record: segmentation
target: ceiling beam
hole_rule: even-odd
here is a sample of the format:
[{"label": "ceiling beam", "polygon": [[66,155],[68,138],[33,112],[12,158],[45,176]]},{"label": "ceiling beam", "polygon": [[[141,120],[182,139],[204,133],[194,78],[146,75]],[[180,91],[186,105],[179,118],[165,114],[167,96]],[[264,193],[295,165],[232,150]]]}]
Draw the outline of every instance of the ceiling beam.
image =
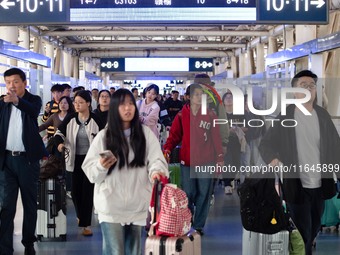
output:
[{"label": "ceiling beam", "polygon": [[235,30],[231,31],[227,31],[215,30],[217,31],[191,30],[185,31],[181,30],[171,31],[166,30],[161,31],[151,30],[126,30],[122,31],[110,30],[68,30],[64,31],[53,31],[43,32],[42,35],[47,36],[181,36],[179,35],[186,36],[268,36],[270,35],[268,31],[247,30],[239,31]]},{"label": "ceiling beam", "polygon": [[185,57],[212,58],[221,57],[219,58],[227,57],[233,54],[233,53],[229,51],[215,50],[191,50],[186,51],[176,50],[168,50],[170,51],[162,50],[106,50],[100,51],[86,51],[80,53],[80,57],[100,58],[111,57],[121,57],[119,58],[128,57]]},{"label": "ceiling beam", "polygon": [[195,48],[219,48],[223,49],[230,48],[242,48],[247,45],[244,43],[188,43],[176,42],[172,43],[166,42],[168,43],[156,42],[119,42],[101,43],[97,42],[95,43],[71,44],[64,44],[65,47],[76,49],[86,49],[101,48],[105,49],[126,48],[144,48],[142,49],[151,48]]}]

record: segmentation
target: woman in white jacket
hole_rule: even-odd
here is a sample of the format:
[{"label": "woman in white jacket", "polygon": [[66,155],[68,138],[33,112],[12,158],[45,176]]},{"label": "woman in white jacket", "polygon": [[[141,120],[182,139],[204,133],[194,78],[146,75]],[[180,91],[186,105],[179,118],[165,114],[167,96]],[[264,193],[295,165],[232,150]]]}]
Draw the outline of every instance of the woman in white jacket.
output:
[{"label": "woman in white jacket", "polygon": [[67,116],[59,126],[55,136],[55,142],[60,153],[65,148],[69,148],[69,156],[66,162],[66,169],[68,172],[72,172],[72,198],[76,213],[77,216],[78,226],[82,228],[82,235],[87,236],[92,236],[91,224],[93,208],[93,194],[94,186],[85,175],[81,168],[82,163],[93,140],[96,135],[104,126],[99,117],[90,111],[91,103],[91,96],[89,92],[85,90],[81,90],[76,93],[73,102],[76,112]]},{"label": "woman in white jacket", "polygon": [[[152,181],[162,175],[168,176],[168,167],[161,150],[159,142],[151,130],[140,123],[135,100],[132,93],[126,89],[119,89],[112,96],[109,110],[107,127],[98,133],[90,147],[82,166],[85,173],[91,182],[95,184],[94,199],[94,204],[97,211],[103,237],[103,255],[141,255],[141,241],[142,229],[146,222],[147,212],[151,195]],[[99,154],[108,149],[113,154],[103,157]]]}]

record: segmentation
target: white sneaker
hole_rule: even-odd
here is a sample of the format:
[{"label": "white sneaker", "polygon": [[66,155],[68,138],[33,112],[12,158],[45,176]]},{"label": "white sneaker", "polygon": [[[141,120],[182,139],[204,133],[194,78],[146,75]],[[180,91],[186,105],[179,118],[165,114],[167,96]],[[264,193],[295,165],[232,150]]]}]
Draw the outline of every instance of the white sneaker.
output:
[{"label": "white sneaker", "polygon": [[211,197],[210,202],[210,206],[213,206],[215,201],[214,194],[212,194]]},{"label": "white sneaker", "polygon": [[66,193],[67,197],[70,197],[68,198],[72,199],[71,191],[67,191]]},{"label": "white sneaker", "polygon": [[226,186],[225,189],[225,193],[226,195],[230,195],[234,192],[233,191],[231,186]]},{"label": "white sneaker", "polygon": [[337,229],[337,227],[335,226],[330,226],[329,228],[331,233],[336,233]]}]

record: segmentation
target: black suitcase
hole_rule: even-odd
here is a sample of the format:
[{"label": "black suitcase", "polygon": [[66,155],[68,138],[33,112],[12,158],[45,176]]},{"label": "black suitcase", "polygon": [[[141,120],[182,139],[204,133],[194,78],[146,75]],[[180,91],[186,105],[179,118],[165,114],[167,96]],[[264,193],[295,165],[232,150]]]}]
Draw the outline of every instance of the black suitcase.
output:
[{"label": "black suitcase", "polygon": [[37,233],[37,237],[39,241],[66,241],[66,232],[67,228],[66,215],[66,198],[65,179],[60,176],[56,178],[44,179],[45,180],[40,179],[38,186],[38,214],[36,231]]}]

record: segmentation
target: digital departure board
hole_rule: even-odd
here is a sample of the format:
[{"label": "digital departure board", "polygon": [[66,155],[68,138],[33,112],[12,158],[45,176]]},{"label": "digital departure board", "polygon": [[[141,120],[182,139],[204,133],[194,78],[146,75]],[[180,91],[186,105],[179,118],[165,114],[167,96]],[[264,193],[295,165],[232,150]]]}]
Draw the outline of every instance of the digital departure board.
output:
[{"label": "digital departure board", "polygon": [[213,58],[169,58],[156,57],[154,58],[100,58],[100,70],[103,72],[119,72],[130,71],[137,72],[146,71],[180,71],[187,72],[189,71],[194,72],[213,71]]},{"label": "digital departure board", "polygon": [[112,23],[127,24],[148,24],[152,25],[161,24],[200,24],[257,23],[265,24],[270,23],[284,24],[293,23],[323,24],[328,22],[328,1],[324,0],[0,0],[0,25],[5,24],[64,24],[108,24]]},{"label": "digital departure board", "polygon": [[150,23],[161,22],[171,23],[186,22],[197,22],[201,23],[208,22],[243,22],[256,21],[256,0],[81,0],[75,1],[71,0],[71,22],[100,22],[104,20],[114,22],[146,22]]}]

